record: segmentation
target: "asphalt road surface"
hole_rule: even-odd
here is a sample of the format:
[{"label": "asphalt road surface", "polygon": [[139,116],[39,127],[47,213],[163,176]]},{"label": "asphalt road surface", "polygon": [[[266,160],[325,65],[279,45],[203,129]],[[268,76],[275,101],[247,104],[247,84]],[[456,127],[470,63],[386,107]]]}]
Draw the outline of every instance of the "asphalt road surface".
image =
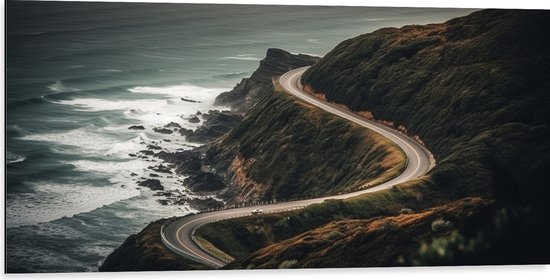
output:
[{"label": "asphalt road surface", "polygon": [[251,215],[254,209],[261,209],[264,213],[288,211],[322,202],[328,199],[343,199],[367,193],[374,192],[390,188],[394,185],[420,177],[427,173],[435,164],[426,148],[411,138],[401,132],[378,123],[371,121],[316,98],[303,91],[300,81],[301,75],[309,67],[303,67],[285,73],[279,79],[280,85],[290,94],[317,107],[379,133],[397,144],[405,153],[408,161],[406,168],[400,175],[384,183],[370,188],[355,192],[320,198],[264,205],[260,205],[209,212],[205,212],[176,219],[163,228],[163,241],[168,248],[178,254],[187,258],[204,263],[215,268],[219,268],[225,265],[226,263],[204,251],[194,242],[192,236],[196,228],[211,222],[243,216]]}]

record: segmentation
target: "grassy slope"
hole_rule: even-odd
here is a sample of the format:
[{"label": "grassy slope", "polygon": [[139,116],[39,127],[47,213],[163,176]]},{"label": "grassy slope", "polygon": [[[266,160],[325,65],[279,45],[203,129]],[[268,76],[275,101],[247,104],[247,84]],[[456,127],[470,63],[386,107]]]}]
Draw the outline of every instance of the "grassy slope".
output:
[{"label": "grassy slope", "polygon": [[474,211],[478,211],[487,207],[486,202],[478,198],[472,198],[462,200],[442,206],[432,208],[416,213],[411,213],[385,217],[380,216],[368,219],[341,219],[323,225],[311,230],[265,247],[253,253],[249,258],[231,265],[232,267],[255,268],[330,267],[398,266],[403,265],[411,265],[408,256],[417,255],[418,247],[426,247],[424,241],[430,237],[454,236],[454,224],[463,222]]},{"label": "grassy slope", "polygon": [[272,92],[260,101],[248,114],[242,123],[207,151],[207,157],[220,175],[230,180],[231,190],[225,195],[235,202],[262,200],[282,200],[315,197],[347,191],[360,187],[375,179],[386,180],[397,175],[404,166],[404,155],[400,149],[388,140],[375,133],[341,119],[280,92]]},{"label": "grassy slope", "polygon": [[[344,104],[356,111],[370,111],[376,119],[389,120],[406,127],[410,133],[420,135],[437,159],[438,164],[429,177],[394,189],[344,202],[331,202],[286,214],[267,215],[218,223],[202,228],[199,233],[227,252],[232,252],[240,259],[230,268],[263,267],[340,266],[417,264],[545,263],[549,261],[546,218],[550,212],[547,203],[550,183],[544,172],[550,169],[549,113],[550,101],[547,94],[549,88],[550,52],[549,45],[550,17],[547,11],[483,11],[464,18],[454,19],[444,24],[384,29],[343,42],[307,72],[302,80],[317,92],[322,93],[331,101]],[[386,239],[374,235],[365,228],[358,230],[353,220],[392,219],[403,206],[420,213],[414,224],[403,224]],[[432,207],[448,211],[446,215],[457,216],[448,234],[439,235],[430,227],[434,220]],[[320,242],[319,233],[331,228],[332,221],[341,221],[350,227],[337,234],[344,240],[338,244]],[[376,249],[387,248],[378,260]],[[310,236],[316,245],[312,246],[304,238]],[[404,240],[408,240],[408,246],[397,246]],[[351,258],[341,257],[351,249]],[[323,256],[323,262],[314,256]],[[411,235],[417,236],[411,243]]]}]

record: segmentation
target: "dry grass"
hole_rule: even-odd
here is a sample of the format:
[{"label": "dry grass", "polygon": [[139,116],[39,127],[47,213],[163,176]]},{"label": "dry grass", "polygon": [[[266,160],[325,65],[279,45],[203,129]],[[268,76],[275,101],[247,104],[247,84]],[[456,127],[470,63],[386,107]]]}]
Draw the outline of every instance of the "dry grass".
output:
[{"label": "dry grass", "polygon": [[198,243],[209,252],[213,253],[213,255],[217,255],[222,257],[222,258],[227,260],[234,261],[235,259],[234,257],[230,255],[219,249],[205,239],[198,236],[193,236],[197,243]]}]

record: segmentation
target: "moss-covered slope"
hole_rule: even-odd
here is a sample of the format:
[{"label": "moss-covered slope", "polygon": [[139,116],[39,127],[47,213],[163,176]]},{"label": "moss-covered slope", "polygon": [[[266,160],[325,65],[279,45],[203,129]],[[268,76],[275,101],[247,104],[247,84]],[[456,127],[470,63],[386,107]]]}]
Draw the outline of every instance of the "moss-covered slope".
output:
[{"label": "moss-covered slope", "polygon": [[231,202],[240,202],[284,200],[323,196],[352,190],[374,180],[384,181],[396,176],[405,166],[404,154],[397,146],[380,135],[302,102],[285,93],[272,91],[253,108],[242,122],[206,152],[206,157],[218,174],[227,180],[230,189],[223,195]]}]

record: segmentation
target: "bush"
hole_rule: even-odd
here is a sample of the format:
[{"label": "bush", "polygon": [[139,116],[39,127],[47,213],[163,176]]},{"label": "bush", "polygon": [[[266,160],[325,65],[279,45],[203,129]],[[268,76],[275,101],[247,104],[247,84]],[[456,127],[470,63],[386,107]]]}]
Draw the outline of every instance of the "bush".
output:
[{"label": "bush", "polygon": [[327,234],[325,237],[328,240],[332,240],[340,238],[346,235],[338,230],[334,230]]},{"label": "bush", "polygon": [[294,268],[298,261],[295,259],[291,259],[293,260],[286,260],[280,263],[278,267],[280,269],[285,269]]},{"label": "bush", "polygon": [[452,223],[441,218],[437,218],[432,222],[431,227],[432,231],[436,233],[440,233],[444,232],[448,230],[453,226]]}]

